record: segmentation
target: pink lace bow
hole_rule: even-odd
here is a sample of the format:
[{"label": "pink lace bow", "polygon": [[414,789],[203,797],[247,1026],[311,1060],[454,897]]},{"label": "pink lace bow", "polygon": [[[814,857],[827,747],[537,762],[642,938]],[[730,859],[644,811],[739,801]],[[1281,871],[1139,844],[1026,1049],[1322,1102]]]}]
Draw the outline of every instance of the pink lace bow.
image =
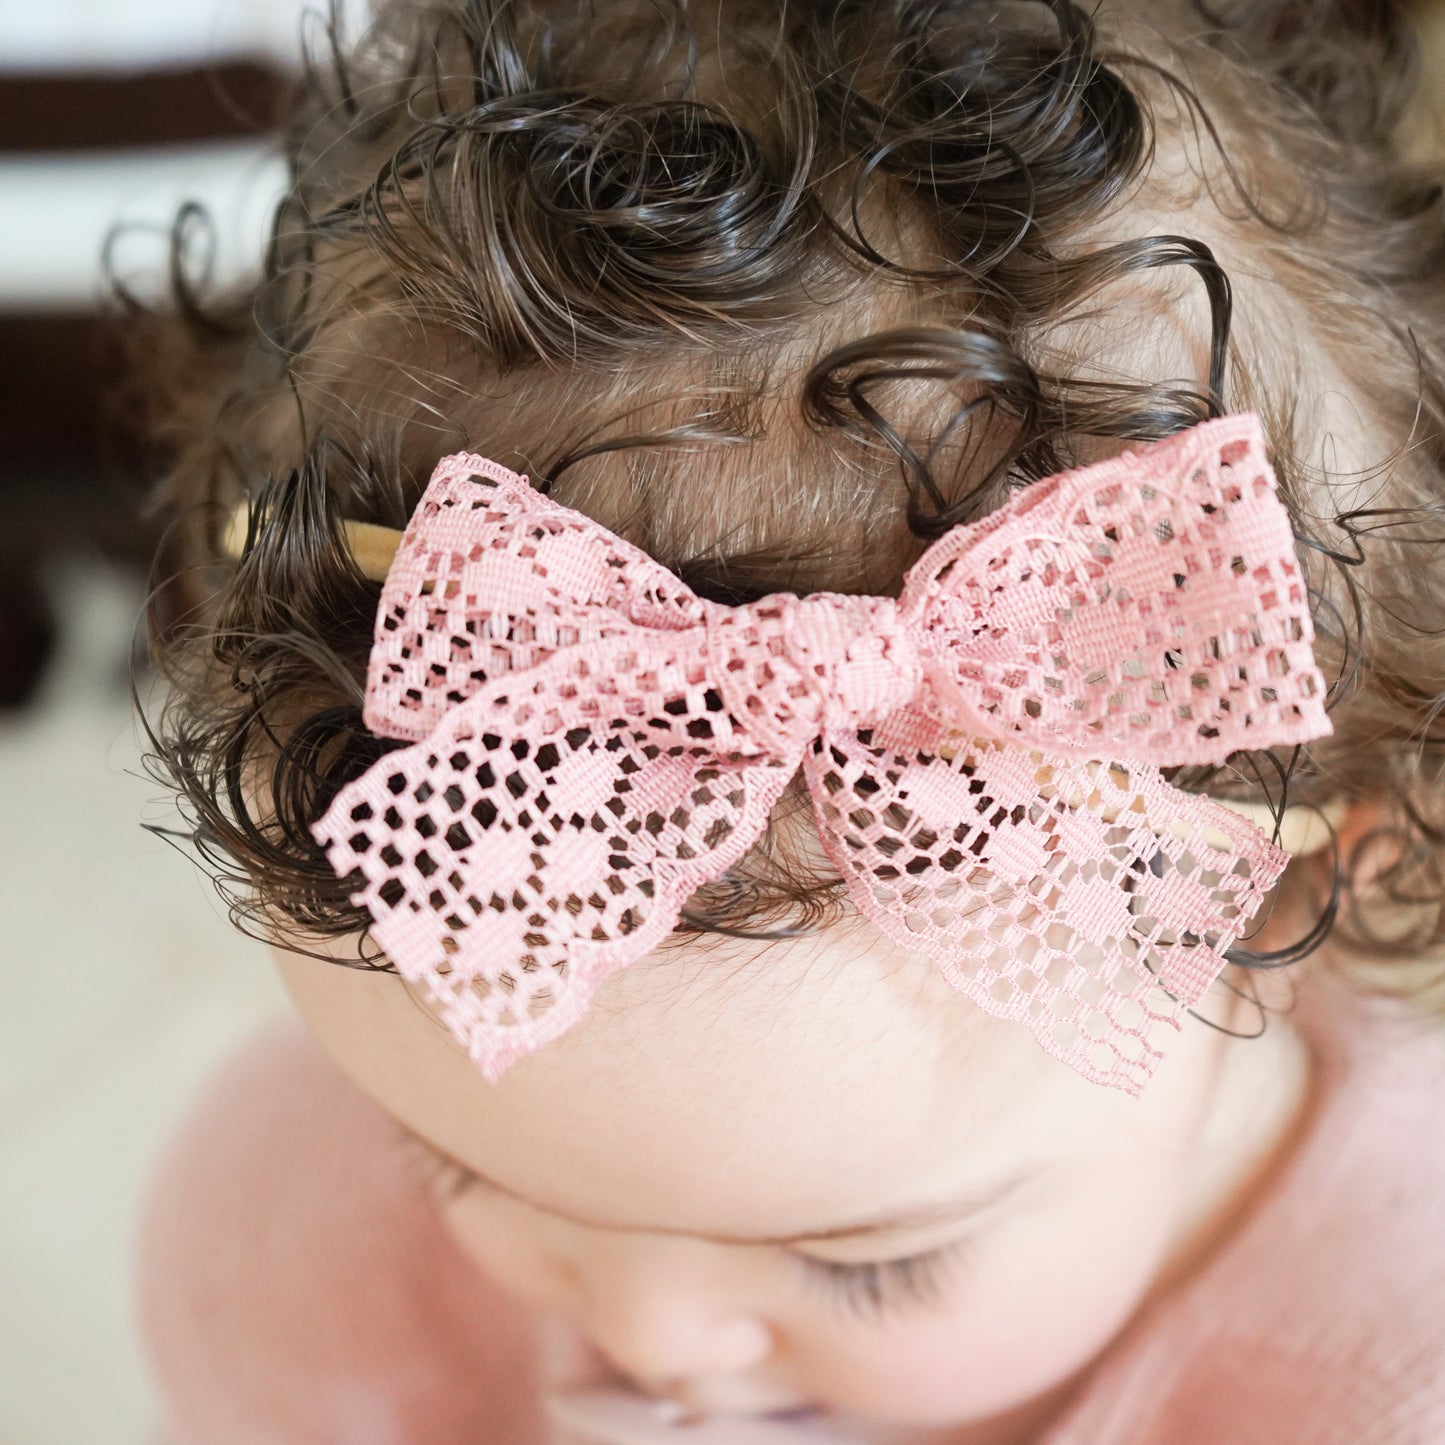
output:
[{"label": "pink lace bow", "polygon": [[375,733],[406,742],[341,791],[315,830],[339,876],[357,875],[376,941],[407,979],[421,983],[489,1079],[577,1022],[603,978],[660,945],[696,888],[719,877],[757,841],[780,794],[801,766],[824,845],[858,909],[893,940],[929,956],[953,985],[991,1014],[1024,1022],[1046,1049],[1095,1081],[1138,1092],[1160,1059],[1161,1030],[1199,1000],[1287,860],[1258,828],[1220,804],[1170,787],[1159,767],[1220,762],[1238,750],[1299,743],[1329,732],[1304,583],[1255,417],[1210,421],[1150,449],[1037,482],[984,520],[948,533],[910,571],[900,598],[781,594],[738,608],[702,600],[650,557],[493,462],[463,453],[441,461],[415,513],[383,590],[368,678],[365,722]]}]

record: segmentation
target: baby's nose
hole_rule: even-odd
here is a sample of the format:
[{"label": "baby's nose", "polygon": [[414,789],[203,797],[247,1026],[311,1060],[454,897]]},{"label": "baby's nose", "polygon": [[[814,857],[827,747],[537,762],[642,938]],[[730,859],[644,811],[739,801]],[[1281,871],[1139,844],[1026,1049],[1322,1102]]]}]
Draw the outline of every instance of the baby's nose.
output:
[{"label": "baby's nose", "polygon": [[623,1289],[593,1296],[584,1327],[599,1350],[620,1370],[641,1386],[660,1393],[691,1380],[741,1375],[765,1363],[773,1352],[773,1335],[765,1320],[727,1307],[700,1290],[693,1292],[680,1285],[650,1287],[639,1279]]}]

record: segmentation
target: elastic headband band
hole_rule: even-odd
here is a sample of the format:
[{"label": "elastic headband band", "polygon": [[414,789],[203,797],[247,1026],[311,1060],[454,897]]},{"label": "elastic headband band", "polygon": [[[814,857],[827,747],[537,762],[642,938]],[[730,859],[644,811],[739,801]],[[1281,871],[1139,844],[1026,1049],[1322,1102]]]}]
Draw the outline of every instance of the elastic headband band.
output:
[{"label": "elastic headband band", "polygon": [[[346,521],[342,525],[347,550],[358,569],[367,580],[379,583],[385,583],[404,534],[398,530],[369,523]],[[238,503],[231,513],[222,537],[225,554],[237,560],[243,557],[250,528],[250,499]]]}]

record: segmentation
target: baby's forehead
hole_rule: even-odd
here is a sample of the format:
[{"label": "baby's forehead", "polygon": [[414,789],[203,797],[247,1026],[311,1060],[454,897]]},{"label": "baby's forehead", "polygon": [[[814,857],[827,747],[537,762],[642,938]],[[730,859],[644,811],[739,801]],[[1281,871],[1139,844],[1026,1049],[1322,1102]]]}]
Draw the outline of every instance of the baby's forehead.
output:
[{"label": "baby's forehead", "polygon": [[1039,1080],[1046,1086],[1063,1069],[1035,1047],[1025,1031],[990,1018],[945,984],[925,959],[905,953],[865,927],[844,923],[808,937],[759,946],[705,936],[678,936],[660,953],[609,979],[577,1028],[516,1065],[499,1083],[467,1092],[470,1138],[494,1144],[517,1193],[543,1199],[566,1187],[554,1161],[569,1153],[579,1175],[598,1179],[610,1157],[625,1156],[632,1209],[637,1198],[665,1197],[682,1181],[690,1197],[725,1196],[741,1173],[768,1179],[806,1214],[810,1181],[817,1181],[817,1210],[836,1214],[840,1198],[871,1196],[879,1179],[909,1179],[933,1171],[941,1136],[992,1159],[1002,1143],[1022,1143],[1017,1125]]},{"label": "baby's forehead", "polygon": [[789,1236],[928,1203],[983,1193],[1001,1181],[1050,1171],[1059,1160],[1177,1131],[1187,1079],[1204,1073],[1189,1039],[1181,1040],[1141,1101],[1089,1083],[1038,1048],[1025,1029],[985,1014],[943,980],[935,967],[851,920],[811,935],[762,945],[687,935],[605,981],[582,1022],[490,1082],[418,997],[399,980],[292,957],[284,966],[294,994],[320,1040],[362,1089],[428,1142],[511,1194],[556,1214],[616,1228],[753,1238]]},{"label": "baby's forehead", "polygon": [[760,1076],[827,1068],[835,1059],[881,1063],[893,1054],[910,1055],[919,1074],[966,1071],[1001,1052],[986,1015],[944,982],[927,959],[900,947],[843,903],[821,927],[767,941],[739,939],[711,933],[678,932],[639,964],[612,975],[599,990],[573,1048],[583,1068],[615,1055],[624,1040],[638,1049],[637,1067],[670,1066],[685,1052],[699,1069],[748,1051],[754,1055]]}]

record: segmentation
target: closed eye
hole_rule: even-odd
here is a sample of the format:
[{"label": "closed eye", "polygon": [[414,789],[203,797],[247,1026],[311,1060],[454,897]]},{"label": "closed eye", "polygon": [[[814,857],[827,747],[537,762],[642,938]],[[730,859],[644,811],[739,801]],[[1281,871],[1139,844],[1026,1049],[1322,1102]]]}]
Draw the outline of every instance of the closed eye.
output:
[{"label": "closed eye", "polygon": [[[964,1238],[931,1250],[893,1260],[852,1263],[825,1260],[789,1249],[783,1252],[800,1267],[811,1284],[822,1284],[831,1304],[841,1307],[867,1322],[876,1323],[911,1306],[925,1308],[938,1305],[950,1270],[965,1253],[971,1240]],[[403,1125],[398,1130],[409,1146],[419,1147],[427,1191],[444,1203],[482,1184],[478,1175],[436,1149]]]},{"label": "closed eye", "polygon": [[964,1250],[963,1240],[913,1256],[879,1262],[840,1263],[790,1251],[814,1282],[822,1282],[832,1302],[873,1323],[913,1306],[925,1308],[938,1305],[949,1270]]}]

